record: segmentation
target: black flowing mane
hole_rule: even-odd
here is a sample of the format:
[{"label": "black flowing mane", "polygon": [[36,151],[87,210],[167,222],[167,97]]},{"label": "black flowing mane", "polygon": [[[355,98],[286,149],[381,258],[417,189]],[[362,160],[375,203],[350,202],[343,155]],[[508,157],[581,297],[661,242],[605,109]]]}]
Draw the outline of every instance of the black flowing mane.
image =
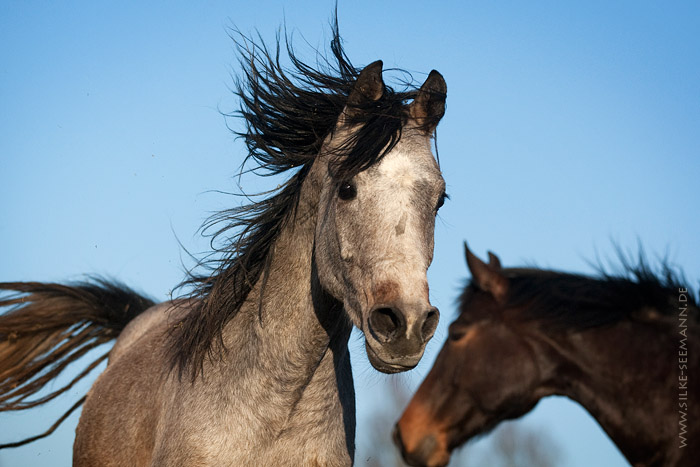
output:
[{"label": "black flowing mane", "polygon": [[525,306],[524,319],[533,320],[543,320],[547,325],[559,328],[579,330],[613,324],[627,318],[633,313],[648,307],[663,315],[678,316],[679,288],[688,288],[688,318],[695,321],[699,320],[695,293],[688,287],[680,284],[688,282],[664,262],[658,274],[654,272],[642,255],[635,266],[620,255],[622,265],[620,274],[609,274],[601,268],[597,277],[535,269],[505,269],[504,273],[509,279],[509,291],[508,306]]},{"label": "black flowing mane", "polygon": [[[170,342],[171,366],[180,373],[188,372],[193,379],[201,372],[205,358],[221,358],[225,350],[221,332],[225,325],[238,311],[254,285],[269,268],[270,249],[285,224],[293,219],[301,187],[324,141],[333,131],[361,69],[354,67],[343,50],[336,19],[332,27],[331,59],[318,53],[316,67],[310,66],[297,57],[285,32],[283,47],[278,36],[275,49],[270,51],[260,37],[256,41],[239,33],[233,38],[240,54],[241,76],[236,80],[234,92],[240,100],[240,109],[232,115],[243,119],[245,131],[235,133],[245,141],[248,151],[243,163],[254,162],[252,171],[264,176],[294,171],[287,181],[265,199],[216,213],[202,227],[203,233],[211,232],[213,253],[197,263],[207,274],[192,274],[180,285],[194,287],[190,295],[192,310],[171,329]],[[331,169],[337,181],[349,178],[379,161],[400,140],[402,128],[408,118],[406,102],[417,95],[416,88],[406,82],[404,91],[397,91],[387,86],[379,101],[353,102],[350,122],[357,129],[335,150],[338,162]],[[284,50],[292,66],[281,64]],[[217,239],[224,239],[222,248],[214,245]]]},{"label": "black flowing mane", "polygon": [[[620,253],[621,271],[616,274],[607,273],[601,266],[597,277],[535,268],[507,268],[502,271],[509,281],[507,298],[503,308],[521,308],[520,319],[540,321],[545,325],[561,330],[571,329],[580,330],[614,324],[629,317],[633,313],[647,307],[665,316],[677,316],[681,305],[688,305],[687,316],[690,321],[700,321],[697,304],[698,299],[694,291],[684,283],[683,275],[675,271],[666,263],[662,264],[659,273],[655,273],[641,254],[637,264],[632,264]],[[687,303],[678,303],[679,288],[686,288]],[[464,294],[460,302],[464,304]],[[472,283],[469,287],[478,287]]]}]

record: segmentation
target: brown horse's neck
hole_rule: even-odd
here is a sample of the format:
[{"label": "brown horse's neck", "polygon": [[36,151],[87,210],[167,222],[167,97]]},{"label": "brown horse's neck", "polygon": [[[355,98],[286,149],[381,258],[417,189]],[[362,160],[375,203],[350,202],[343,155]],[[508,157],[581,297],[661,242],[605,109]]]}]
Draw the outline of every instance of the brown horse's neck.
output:
[{"label": "brown horse's neck", "polygon": [[[668,316],[664,317],[656,315],[656,319],[641,321],[625,320],[613,325],[564,334],[560,337],[547,336],[544,340],[556,356],[554,383],[554,393],[567,396],[581,404],[600,424],[632,465],[683,465],[700,454],[700,449],[691,445],[679,449],[679,403],[687,396],[688,419],[692,421],[691,413],[697,414],[700,401],[699,384],[689,384],[686,390],[679,378],[679,351],[681,344],[677,319]],[[688,368],[700,368],[700,326],[688,319]],[[700,432],[697,427],[689,423],[689,430],[685,436],[688,441]],[[693,371],[684,373],[692,378]]]}]

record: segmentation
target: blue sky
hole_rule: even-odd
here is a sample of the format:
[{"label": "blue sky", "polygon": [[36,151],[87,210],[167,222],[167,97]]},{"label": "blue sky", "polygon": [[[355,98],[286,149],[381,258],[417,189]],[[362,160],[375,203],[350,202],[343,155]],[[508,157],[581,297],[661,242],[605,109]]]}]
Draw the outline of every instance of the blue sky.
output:
[{"label": "blue sky", "polygon": [[[700,9],[695,2],[440,2],[371,2],[363,0],[339,4],[340,27],[349,56],[358,66],[382,58],[386,67],[408,68],[420,82],[432,68],[441,71],[448,84],[447,113],[437,132],[441,162],[451,198],[442,209],[436,232],[435,258],[430,273],[432,301],[443,312],[440,328],[420,368],[395,380],[370,370],[358,339],[351,341],[358,393],[358,441],[362,450],[363,428],[388,382],[413,389],[427,372],[453,315],[455,298],[466,276],[461,247],[465,238],[479,255],[494,250],[506,266],[528,263],[565,270],[591,272],[588,260],[613,255],[611,239],[632,250],[640,240],[651,255],[666,255],[697,286],[700,275],[698,192],[700,173]],[[70,280],[87,273],[106,273],[162,300],[182,278],[182,254],[176,236],[192,252],[206,251],[207,245],[195,232],[208,214],[238,201],[215,191],[235,191],[234,178],[245,149],[228,131],[220,111],[234,110],[236,103],[229,90],[237,59],[226,29],[234,25],[244,32],[258,30],[269,41],[284,19],[303,57],[314,58],[309,47],[326,47],[333,3],[296,1],[208,2],[184,2],[2,2],[0,10],[0,280]],[[523,423],[548,431],[563,448],[562,466],[626,465],[584,410],[561,398],[541,403]],[[0,466],[69,465],[75,415],[54,436],[21,449],[0,452]],[[66,399],[43,410],[0,416],[0,440],[7,441],[42,430],[71,402]],[[243,178],[243,187],[253,192],[263,187],[256,178]]]}]

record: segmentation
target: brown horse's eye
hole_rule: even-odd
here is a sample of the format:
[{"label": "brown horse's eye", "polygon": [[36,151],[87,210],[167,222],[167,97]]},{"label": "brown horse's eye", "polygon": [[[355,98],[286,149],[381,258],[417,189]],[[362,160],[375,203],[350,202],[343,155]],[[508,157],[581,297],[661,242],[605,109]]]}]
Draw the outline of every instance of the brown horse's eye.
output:
[{"label": "brown horse's eye", "polygon": [[357,194],[357,190],[355,185],[349,181],[345,181],[340,184],[338,194],[341,200],[351,200],[355,198]]},{"label": "brown horse's eye", "polygon": [[451,340],[455,341],[459,340],[466,334],[467,328],[463,326],[450,326],[449,330],[448,331],[448,339]]}]

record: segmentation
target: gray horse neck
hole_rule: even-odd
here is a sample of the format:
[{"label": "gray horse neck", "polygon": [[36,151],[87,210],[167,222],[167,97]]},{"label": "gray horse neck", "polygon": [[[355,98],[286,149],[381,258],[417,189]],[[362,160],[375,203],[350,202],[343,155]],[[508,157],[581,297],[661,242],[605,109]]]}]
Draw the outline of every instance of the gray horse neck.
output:
[{"label": "gray horse neck", "polygon": [[322,289],[316,276],[313,261],[313,251],[319,193],[318,170],[311,170],[303,185],[295,215],[284,227],[274,245],[268,275],[261,277],[238,314],[224,328],[223,336],[227,351],[224,361],[216,363],[204,380],[219,379],[219,384],[209,381],[226,392],[233,379],[237,397],[245,397],[247,406],[254,407],[253,423],[259,422],[272,440],[302,436],[306,426],[327,427],[329,432],[337,431],[351,456],[354,449],[354,395],[347,344],[351,329],[351,324],[340,304]]},{"label": "gray horse neck", "polygon": [[[700,400],[700,392],[695,385],[687,390],[679,379],[679,351],[681,344],[677,320],[667,315],[656,320],[644,321],[624,320],[614,325],[568,334],[554,342],[549,340],[559,357],[556,394],[564,395],[578,402],[596,419],[632,465],[654,466],[689,465],[690,460],[700,455],[700,448],[689,445],[679,449],[679,402],[684,399],[695,414]],[[694,323],[689,325],[687,347],[700,348],[699,327]],[[688,368],[700,368],[700,355],[688,355]],[[687,440],[693,439],[693,433],[697,434],[697,428],[689,425]]]}]

